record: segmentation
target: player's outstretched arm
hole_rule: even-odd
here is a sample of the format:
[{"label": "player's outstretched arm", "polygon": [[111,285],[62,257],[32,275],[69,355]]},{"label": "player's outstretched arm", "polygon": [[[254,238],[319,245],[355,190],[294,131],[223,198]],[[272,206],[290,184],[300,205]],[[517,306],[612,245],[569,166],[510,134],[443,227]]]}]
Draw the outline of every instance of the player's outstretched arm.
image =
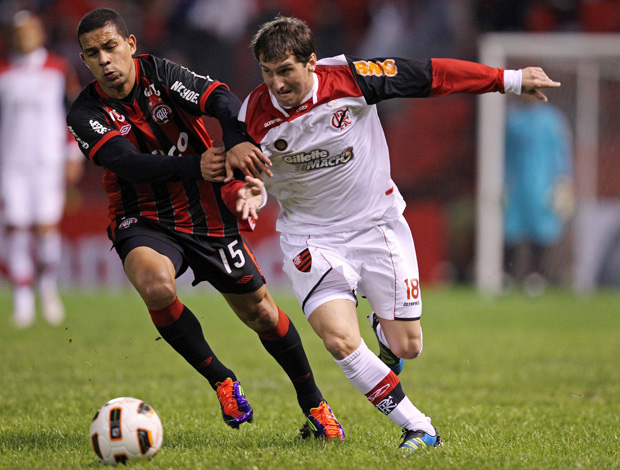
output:
[{"label": "player's outstretched arm", "polygon": [[259,178],[255,178],[251,176],[246,176],[246,184],[237,192],[238,198],[236,204],[236,209],[242,220],[247,220],[250,215],[255,219],[258,219],[257,212],[263,207],[266,194],[264,190],[264,182]]},{"label": "player's outstretched arm", "polygon": [[226,182],[232,180],[233,176],[233,169],[237,168],[241,170],[244,175],[259,178],[260,174],[259,170],[271,177],[274,175],[269,168],[271,164],[270,160],[264,155],[258,147],[249,142],[242,142],[229,149],[226,158]]},{"label": "player's outstretched arm", "polygon": [[545,94],[540,91],[541,88],[557,88],[561,86],[562,83],[551,80],[541,67],[527,67],[522,70],[522,93],[531,95],[547,103],[548,100]]}]

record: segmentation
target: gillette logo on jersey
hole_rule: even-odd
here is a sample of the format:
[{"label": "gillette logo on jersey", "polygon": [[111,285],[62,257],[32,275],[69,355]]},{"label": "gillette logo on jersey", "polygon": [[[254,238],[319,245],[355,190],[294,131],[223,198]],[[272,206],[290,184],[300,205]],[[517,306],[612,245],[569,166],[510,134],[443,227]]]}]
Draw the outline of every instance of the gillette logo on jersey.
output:
[{"label": "gillette logo on jersey", "polygon": [[295,166],[295,171],[307,171],[325,168],[329,168],[346,164],[352,160],[354,156],[352,147],[349,147],[339,154],[331,157],[330,154],[327,150],[316,149],[309,152],[302,152],[282,157],[284,162]]}]

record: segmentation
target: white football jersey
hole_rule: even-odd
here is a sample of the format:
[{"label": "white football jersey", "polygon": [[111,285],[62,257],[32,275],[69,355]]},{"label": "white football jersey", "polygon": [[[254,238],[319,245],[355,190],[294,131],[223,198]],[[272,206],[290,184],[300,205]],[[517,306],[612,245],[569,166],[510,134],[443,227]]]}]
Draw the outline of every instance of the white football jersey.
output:
[{"label": "white football jersey", "polygon": [[19,166],[30,171],[47,171],[50,165],[64,165],[68,155],[70,141],[65,122],[66,108],[65,109],[67,64],[60,58],[49,53],[43,47],[28,54],[20,57],[8,65],[0,68],[0,160],[3,165]]},{"label": "white football jersey", "polygon": [[312,95],[307,101],[292,109],[283,109],[263,83],[245,99],[238,118],[272,163],[273,178],[264,178],[267,191],[278,200],[281,209],[275,229],[284,233],[312,235],[362,229],[396,219],[403,213],[405,202],[391,178],[388,147],[375,104],[384,99],[396,97],[427,97],[459,92],[503,91],[503,70],[472,63],[447,59],[436,59],[421,61],[391,58],[360,60],[342,55],[318,61],[314,76]]}]

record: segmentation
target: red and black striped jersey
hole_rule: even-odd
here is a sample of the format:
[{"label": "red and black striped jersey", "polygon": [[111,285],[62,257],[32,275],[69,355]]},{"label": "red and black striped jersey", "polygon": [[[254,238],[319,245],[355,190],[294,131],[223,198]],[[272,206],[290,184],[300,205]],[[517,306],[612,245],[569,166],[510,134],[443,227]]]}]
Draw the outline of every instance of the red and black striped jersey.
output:
[{"label": "red and black striped jersey", "polygon": [[[80,146],[83,153],[93,163],[104,167],[103,186],[108,196],[108,213],[111,221],[134,216],[146,217],[180,232],[213,236],[231,236],[243,229],[235,214],[225,204],[243,183],[237,180],[227,184],[209,182],[202,179],[199,166],[200,154],[213,145],[202,120],[202,114],[217,117],[223,129],[236,125],[236,116],[240,102],[224,84],[193,72],[171,61],[148,55],[143,55],[133,59],[136,69],[136,84],[128,97],[122,100],[109,98],[94,80],[82,92],[73,104],[67,116],[67,125]],[[235,133],[227,142],[226,132],[224,138],[227,148],[241,141]],[[212,106],[214,100],[225,103]],[[121,155],[110,155],[112,149]]]}]

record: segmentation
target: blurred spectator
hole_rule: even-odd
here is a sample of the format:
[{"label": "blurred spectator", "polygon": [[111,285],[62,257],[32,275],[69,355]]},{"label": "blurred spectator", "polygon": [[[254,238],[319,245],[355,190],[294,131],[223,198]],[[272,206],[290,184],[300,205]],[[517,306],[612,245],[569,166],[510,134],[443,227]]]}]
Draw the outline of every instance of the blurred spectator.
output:
[{"label": "blurred spectator", "polygon": [[8,64],[0,66],[0,145],[1,187],[8,248],[7,259],[8,270],[13,286],[14,311],[13,319],[17,327],[29,327],[35,319],[35,297],[33,285],[37,280],[44,318],[51,324],[58,325],[64,320],[64,310],[57,289],[57,272],[61,256],[61,240],[58,225],[62,215],[65,196],[65,182],[74,183],[81,175],[83,158],[65,126],[67,92],[71,95],[79,90],[77,79],[62,59],[44,49],[45,33],[41,19],[27,11],[21,11],[16,14],[12,25],[15,54]]},{"label": "blurred spectator", "polygon": [[505,180],[506,202],[504,219],[505,243],[505,270],[512,278],[523,280],[525,292],[534,295],[542,293],[551,274],[549,268],[549,251],[560,241],[566,221],[572,213],[572,139],[569,124],[561,111],[552,105],[527,97],[510,107],[507,114]]},{"label": "blurred spectator", "polygon": [[420,0],[413,2],[406,0],[382,0],[369,3],[370,24],[367,29],[366,34],[361,40],[359,55],[363,57],[373,57],[389,55],[399,57],[452,57],[456,55],[456,18],[455,13],[459,10],[448,0]]},{"label": "blurred spectator", "polygon": [[579,18],[582,29],[586,32],[620,32],[620,0],[584,0],[580,2],[579,13]]},{"label": "blurred spectator", "polygon": [[370,22],[366,30],[366,34],[361,40],[358,53],[359,57],[381,57],[389,54],[398,57],[415,57],[412,55],[408,55],[406,49],[406,42],[408,41],[403,40],[410,28],[411,7],[406,0],[395,0],[377,1],[375,0],[369,4],[369,10]]},{"label": "blurred spectator", "polygon": [[190,2],[185,2],[180,4],[170,28],[174,32],[172,42],[175,51],[183,50],[188,68],[196,70],[210,70],[213,78],[228,84],[235,90],[235,78],[237,74],[235,68],[235,59],[238,49],[242,47],[247,49],[247,43],[241,43],[249,23],[256,13],[257,8],[256,0],[194,0]]},{"label": "blurred spectator", "polygon": [[518,1],[510,0],[478,0],[476,8],[476,13],[478,26],[481,31],[516,31],[523,30],[528,9],[532,0],[522,0]]}]

